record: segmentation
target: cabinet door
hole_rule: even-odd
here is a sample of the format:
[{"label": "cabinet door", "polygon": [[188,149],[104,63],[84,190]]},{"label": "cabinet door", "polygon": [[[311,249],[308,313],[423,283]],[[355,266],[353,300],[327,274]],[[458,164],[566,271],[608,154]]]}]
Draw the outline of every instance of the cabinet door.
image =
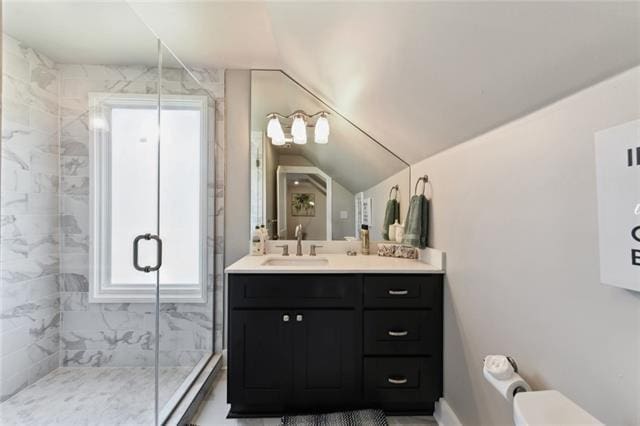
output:
[{"label": "cabinet door", "polygon": [[352,406],[360,401],[360,386],[362,349],[361,336],[356,336],[356,330],[361,330],[361,321],[353,310],[304,310],[294,312],[293,343],[293,402],[296,408],[302,410],[311,410]]},{"label": "cabinet door", "polygon": [[242,412],[245,407],[261,408],[265,410],[275,410],[282,409],[282,403],[290,397],[291,379],[291,337],[293,318],[285,322],[284,311],[254,310],[232,310],[229,333],[228,374],[228,399],[236,411]]}]

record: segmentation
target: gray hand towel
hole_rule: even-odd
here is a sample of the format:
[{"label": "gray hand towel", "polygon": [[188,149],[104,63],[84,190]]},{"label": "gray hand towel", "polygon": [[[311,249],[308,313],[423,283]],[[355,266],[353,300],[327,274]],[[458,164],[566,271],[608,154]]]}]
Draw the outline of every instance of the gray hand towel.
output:
[{"label": "gray hand towel", "polygon": [[427,246],[428,232],[428,218],[429,202],[424,195],[415,195],[411,197],[409,208],[405,222],[405,233],[402,242],[402,244],[410,245],[415,247],[424,248]]},{"label": "gray hand towel", "polygon": [[385,215],[383,224],[382,235],[384,240],[390,240],[390,237],[396,237],[389,235],[389,226],[399,219],[399,204],[396,199],[390,199],[387,203],[385,211]]}]

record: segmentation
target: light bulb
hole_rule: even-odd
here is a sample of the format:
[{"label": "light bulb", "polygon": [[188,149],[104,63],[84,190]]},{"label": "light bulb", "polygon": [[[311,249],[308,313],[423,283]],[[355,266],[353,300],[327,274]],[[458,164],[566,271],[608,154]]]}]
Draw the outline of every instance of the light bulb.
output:
[{"label": "light bulb", "polygon": [[271,138],[274,138],[274,136],[284,133],[283,132],[281,125],[277,116],[273,115],[271,115],[271,117],[268,123],[267,128],[267,136]]},{"label": "light bulb", "polygon": [[291,133],[293,137],[293,142],[296,144],[306,144],[307,142],[306,124],[302,116],[303,115],[296,115],[293,121],[291,129]]},{"label": "light bulb", "polygon": [[329,123],[327,119],[325,114],[323,113],[317,120],[315,125],[314,136],[315,143],[320,144],[327,144],[330,131]]},{"label": "light bulb", "polygon": [[274,133],[271,137],[272,144],[278,146],[286,145],[285,144],[285,136],[283,131],[281,127],[278,127],[274,132]]}]

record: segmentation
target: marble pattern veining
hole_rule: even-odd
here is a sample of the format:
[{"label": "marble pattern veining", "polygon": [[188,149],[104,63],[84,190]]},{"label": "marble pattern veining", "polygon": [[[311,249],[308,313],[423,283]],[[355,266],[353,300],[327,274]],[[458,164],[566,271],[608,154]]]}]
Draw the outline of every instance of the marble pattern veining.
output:
[{"label": "marble pattern veining", "polygon": [[[157,68],[136,66],[60,65],[60,113],[61,131],[60,142],[61,210],[60,214],[61,252],[60,292],[62,317],[61,338],[61,361],[63,366],[143,366],[153,362],[155,314],[153,304],[93,304],[88,302],[90,232],[89,225],[89,192],[90,188],[89,151],[91,136],[89,128],[88,92],[131,93],[157,93]],[[199,79],[197,84],[185,70],[166,68],[163,72],[162,90],[164,94],[208,95],[210,109],[209,130],[209,163],[208,180],[209,204],[207,245],[209,250],[207,304],[162,304],[160,318],[160,341],[161,361],[164,365],[194,365],[200,356],[208,351],[222,348],[222,317],[213,318],[213,300],[216,295],[216,309],[222,309],[221,286],[213,272],[215,265],[222,269],[221,256],[213,256],[214,251],[221,255],[220,245],[214,243],[221,234],[222,226],[216,228],[215,223],[222,223],[222,210],[217,207],[223,198],[223,175],[219,169],[223,163],[223,116],[219,114],[224,94],[223,70],[198,69],[193,72]]]},{"label": "marble pattern veining", "polygon": [[[154,412],[154,368],[58,368],[0,405],[0,424],[7,425],[106,425],[153,425]],[[160,368],[159,381],[159,402],[161,407],[165,404],[190,372],[190,368],[178,367]]]},{"label": "marble pattern veining", "polygon": [[59,181],[57,98],[59,71],[52,61],[38,52],[4,34],[2,50],[4,67],[2,77],[3,84],[2,101],[3,107],[1,159],[2,181],[0,211],[0,331],[0,401],[5,400],[58,367],[60,322],[57,276],[60,268],[58,223]]}]

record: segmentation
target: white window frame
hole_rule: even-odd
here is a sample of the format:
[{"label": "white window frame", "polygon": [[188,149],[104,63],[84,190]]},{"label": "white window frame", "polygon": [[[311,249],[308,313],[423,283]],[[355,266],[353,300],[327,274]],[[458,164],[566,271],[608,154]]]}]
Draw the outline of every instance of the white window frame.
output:
[{"label": "white window frame", "polygon": [[[90,159],[90,232],[89,303],[155,303],[156,295],[156,284],[112,284],[110,277],[110,238],[111,210],[109,205],[111,200],[110,187],[111,158],[110,153],[111,132],[98,129],[90,129],[89,155]],[[208,131],[215,131],[207,127],[214,125],[214,120],[208,120],[208,104],[206,96],[178,95],[162,95],[162,108],[191,106],[199,108],[201,113],[200,148],[200,187],[199,202],[200,206],[199,243],[199,283],[183,284],[160,283],[160,301],[167,303],[206,303],[207,297],[208,264],[207,259],[207,240],[208,230],[207,221],[208,191],[207,187],[208,161]],[[97,113],[102,113],[115,107],[147,107],[158,104],[158,95],[134,94],[89,93],[89,121]],[[149,190],[155,191],[156,187]]]}]

